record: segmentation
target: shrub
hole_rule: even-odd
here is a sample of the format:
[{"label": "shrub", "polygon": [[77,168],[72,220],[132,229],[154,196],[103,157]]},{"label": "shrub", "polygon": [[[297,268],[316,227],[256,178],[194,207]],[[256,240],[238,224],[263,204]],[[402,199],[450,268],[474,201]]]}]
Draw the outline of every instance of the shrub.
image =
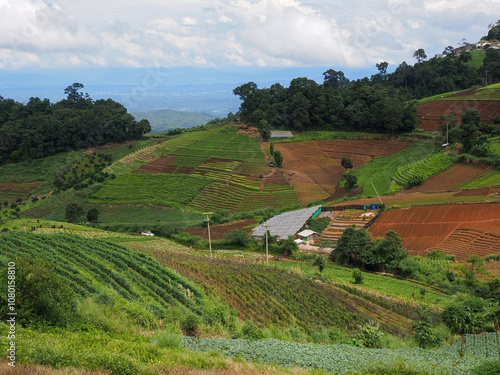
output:
[{"label": "shrub", "polygon": [[[76,305],[74,293],[67,284],[60,279],[55,270],[55,266],[45,259],[25,257],[21,257],[15,262],[16,312],[18,312],[17,321],[23,324],[40,323],[51,325],[65,325],[70,321],[76,309]],[[8,306],[7,299],[7,284],[8,272],[0,272],[0,279],[1,290],[0,297],[0,316],[6,315]],[[4,264],[2,268],[7,270],[7,264]]]},{"label": "shrub", "polygon": [[500,375],[500,360],[494,360],[492,361],[484,362],[480,365],[476,367],[475,367],[471,370],[470,375],[486,375],[484,374],[493,375]]},{"label": "shrub", "polygon": [[361,271],[357,268],[353,270],[352,275],[352,276],[354,280],[355,284],[362,284],[363,282],[363,275]]},{"label": "shrub", "polygon": [[257,340],[265,338],[261,330],[257,328],[253,321],[246,321],[242,328],[242,333],[244,338],[251,340]]},{"label": "shrub", "polygon": [[408,179],[407,184],[407,188],[409,188],[420,185],[423,183],[424,179],[422,176],[418,175],[413,175]]},{"label": "shrub", "polygon": [[192,313],[187,313],[181,320],[181,328],[183,332],[186,336],[196,336],[199,326],[199,317],[196,315]]},{"label": "shrub", "polygon": [[367,327],[363,327],[359,334],[359,339],[363,342],[363,346],[367,348],[380,348],[381,340],[383,334],[382,333],[377,327],[369,326],[365,326]]},{"label": "shrub", "polygon": [[153,340],[160,348],[167,348],[178,349],[182,347],[182,340],[180,335],[172,333],[169,334],[165,335],[164,335],[157,338]]}]

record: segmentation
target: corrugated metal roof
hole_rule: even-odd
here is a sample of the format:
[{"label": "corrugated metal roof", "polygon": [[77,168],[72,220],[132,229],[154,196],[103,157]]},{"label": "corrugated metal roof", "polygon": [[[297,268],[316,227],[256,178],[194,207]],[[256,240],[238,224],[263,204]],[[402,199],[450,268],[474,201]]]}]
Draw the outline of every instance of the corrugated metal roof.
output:
[{"label": "corrugated metal roof", "polygon": [[281,239],[285,239],[296,234],[304,225],[309,218],[317,211],[320,206],[313,207],[295,211],[287,212],[273,217],[264,223],[253,229],[252,236],[265,236],[265,225],[268,225],[268,229],[271,235],[276,236]]},{"label": "corrugated metal roof", "polygon": [[293,134],[289,131],[271,131],[271,138],[293,138]]},{"label": "corrugated metal roof", "polygon": [[317,232],[307,229],[303,231],[302,231],[296,234],[299,236],[303,237],[307,237],[313,234],[317,234]]}]

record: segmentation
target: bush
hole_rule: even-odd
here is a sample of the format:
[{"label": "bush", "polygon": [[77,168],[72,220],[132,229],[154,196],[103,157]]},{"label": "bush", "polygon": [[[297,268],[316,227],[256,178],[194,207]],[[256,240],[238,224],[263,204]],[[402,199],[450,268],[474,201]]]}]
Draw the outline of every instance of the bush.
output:
[{"label": "bush", "polygon": [[[33,324],[64,325],[70,322],[76,310],[76,304],[74,292],[69,288],[68,284],[60,279],[55,270],[55,266],[45,259],[25,257],[16,259],[15,268],[16,304],[15,308],[18,313],[16,320],[22,324]],[[7,292],[8,272],[0,272],[0,316],[4,316],[8,311]],[[3,264],[2,269],[7,270],[7,264]]]},{"label": "bush", "polygon": [[422,176],[418,175],[413,175],[408,179],[407,184],[407,188],[409,188],[420,185],[423,183],[424,179]]},{"label": "bush", "polygon": [[352,276],[354,280],[355,284],[362,284],[363,282],[363,276],[362,272],[358,269],[357,268],[353,270],[352,275]]},{"label": "bush", "polygon": [[244,338],[251,340],[256,340],[263,339],[264,337],[263,332],[255,326],[255,324],[251,321],[246,321],[242,328],[242,333]]},{"label": "bush", "polygon": [[380,348],[381,340],[383,334],[377,327],[369,326],[365,326],[367,327],[363,327],[359,334],[359,338],[362,342],[364,347],[369,348]]},{"label": "bush", "polygon": [[160,348],[165,348],[180,349],[182,346],[182,340],[180,335],[172,333],[169,334],[165,335],[164,335],[157,338],[153,340]]},{"label": "bush", "polygon": [[473,368],[470,372],[470,375],[486,375],[484,374],[493,375],[500,375],[500,360],[495,360],[491,361],[485,362],[478,366]]},{"label": "bush", "polygon": [[181,328],[183,332],[186,336],[196,336],[199,326],[199,317],[196,315],[192,313],[188,313],[188,314],[184,316],[181,320]]}]

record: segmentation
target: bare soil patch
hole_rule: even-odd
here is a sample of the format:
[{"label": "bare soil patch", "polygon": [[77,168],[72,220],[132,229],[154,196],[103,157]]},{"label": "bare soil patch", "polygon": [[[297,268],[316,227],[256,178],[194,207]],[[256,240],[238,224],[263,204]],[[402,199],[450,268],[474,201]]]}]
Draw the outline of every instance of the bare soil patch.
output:
[{"label": "bare soil patch", "polygon": [[[439,122],[439,117],[441,114],[450,115],[456,115],[460,121],[460,114],[465,110],[469,108],[476,108],[480,113],[484,123],[492,125],[491,117],[500,114],[500,101],[491,101],[479,100],[475,101],[469,100],[435,100],[419,105],[417,109],[417,115],[420,127],[420,129],[427,131],[436,131],[440,125]],[[474,94],[476,90],[471,90],[471,94],[464,93],[454,94],[457,96],[464,96]]]},{"label": "bare soil patch", "polygon": [[354,168],[359,168],[378,156],[388,156],[401,151],[413,143],[407,142],[379,140],[319,140],[302,143],[279,143],[275,145],[275,149],[280,150],[284,158],[283,169],[288,180],[295,190],[301,205],[320,199],[328,199],[336,194],[336,187],[345,171],[341,164],[341,158],[346,157],[352,160]]},{"label": "bare soil patch", "polygon": [[[403,190],[402,193],[410,193],[421,192],[425,193],[445,191],[446,190],[453,190],[454,187],[463,183],[487,171],[486,169],[478,167],[469,166],[461,164],[456,164],[446,170],[433,176],[426,180],[421,185],[407,190]],[[482,192],[478,192],[470,195],[482,195]],[[455,195],[462,194],[459,193]]]},{"label": "bare soil patch", "polygon": [[395,230],[403,239],[403,246],[408,248],[410,255],[425,255],[431,251],[439,249],[456,256],[458,260],[466,260],[472,253],[483,257],[487,255],[500,253],[500,204],[465,204],[412,207],[405,209],[387,210],[368,231],[375,238],[380,238],[389,230]]},{"label": "bare soil patch", "polygon": [[138,171],[142,171],[142,172],[154,174],[161,173],[173,173],[171,172],[166,172],[167,168],[171,170],[171,168],[168,168],[170,163],[176,158],[176,155],[169,155],[161,157],[160,158],[148,164],[137,169]]}]

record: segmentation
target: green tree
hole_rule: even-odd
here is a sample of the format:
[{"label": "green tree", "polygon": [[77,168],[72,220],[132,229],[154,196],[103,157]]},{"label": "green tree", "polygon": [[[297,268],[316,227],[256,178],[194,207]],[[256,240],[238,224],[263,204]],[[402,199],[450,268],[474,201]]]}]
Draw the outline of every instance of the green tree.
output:
[{"label": "green tree", "polygon": [[283,160],[283,158],[281,154],[280,150],[275,150],[273,154],[274,162],[277,168],[282,168]]},{"label": "green tree", "polygon": [[98,220],[99,214],[99,210],[95,208],[92,208],[88,210],[87,215],[87,220],[90,222],[97,222]]},{"label": "green tree", "polygon": [[342,178],[344,181],[344,187],[348,193],[355,189],[357,186],[357,177],[354,175],[349,173],[345,173]]},{"label": "green tree", "polygon": [[244,231],[237,229],[229,231],[228,232],[224,234],[224,239],[225,239],[229,241],[231,245],[244,247],[248,245],[249,240],[247,235]]},{"label": "green tree", "polygon": [[371,268],[375,270],[383,270],[390,266],[395,265],[407,258],[408,252],[402,245],[403,240],[396,231],[391,230],[386,233],[384,238],[380,238],[376,241],[374,246],[367,248],[363,255],[364,263]]},{"label": "green tree", "polygon": [[[30,324],[43,323],[51,325],[64,325],[70,322],[74,317],[76,310],[76,304],[74,292],[70,288],[67,282],[64,281],[57,275],[55,265],[44,259],[24,256],[15,260],[15,274],[16,304],[15,309],[17,313],[16,321],[25,325]],[[7,294],[7,282],[8,272],[0,272],[0,316],[5,317],[8,311]],[[2,269],[7,271],[7,264],[2,264]]]},{"label": "green tree", "polygon": [[321,275],[322,273],[322,272],[326,266],[326,260],[324,256],[320,254],[317,254],[313,262],[313,266],[318,267],[318,270]]},{"label": "green tree", "polygon": [[76,223],[81,220],[82,216],[86,214],[83,208],[80,204],[76,203],[71,203],[66,206],[65,215],[66,220],[71,223]]},{"label": "green tree", "polygon": [[352,272],[352,276],[354,280],[355,284],[362,284],[363,282],[363,274],[358,268],[354,268]]},{"label": "green tree", "polygon": [[426,58],[427,60],[427,56],[424,50],[425,49],[420,48],[414,52],[413,56],[417,61],[418,63],[422,63]]},{"label": "green tree", "polygon": [[259,134],[263,142],[268,142],[271,136],[271,129],[269,125],[266,120],[261,120],[261,122],[259,128]]},{"label": "green tree", "polygon": [[373,251],[374,241],[365,229],[355,229],[353,226],[345,229],[342,235],[338,241],[335,250],[331,252],[331,259],[341,264],[356,264],[363,265],[364,261],[363,258],[365,254]]},{"label": "green tree", "polygon": [[353,164],[351,159],[344,157],[343,157],[341,161],[341,166],[345,169],[351,169],[353,168]]},{"label": "green tree", "polygon": [[487,323],[486,318],[489,316],[487,302],[480,298],[470,298],[465,300],[455,302],[445,308],[441,314],[441,319],[450,329],[454,334],[465,334],[478,333],[482,331]]},{"label": "green tree", "polygon": [[464,278],[465,284],[470,287],[474,286],[476,279],[476,274],[482,275],[486,273],[486,269],[484,265],[484,259],[480,259],[478,255],[474,254],[469,256],[465,264],[461,264],[455,267],[462,273]]}]

